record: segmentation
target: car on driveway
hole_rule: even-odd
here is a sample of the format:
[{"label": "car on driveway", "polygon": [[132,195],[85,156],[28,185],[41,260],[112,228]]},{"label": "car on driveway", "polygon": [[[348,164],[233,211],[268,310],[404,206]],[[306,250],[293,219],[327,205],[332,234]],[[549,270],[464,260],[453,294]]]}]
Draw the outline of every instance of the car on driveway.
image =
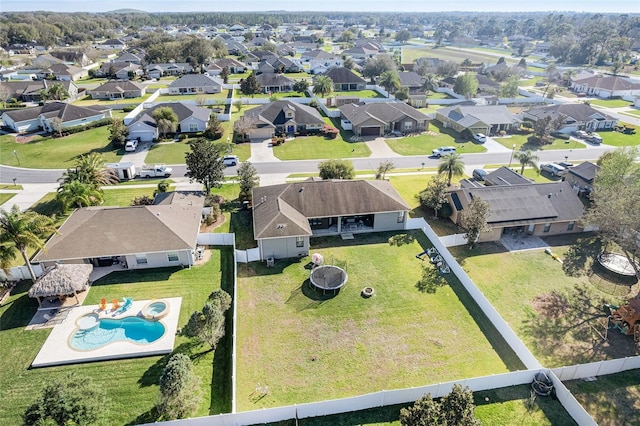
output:
[{"label": "car on driveway", "polygon": [[132,140],[128,140],[126,141],[124,150],[127,152],[135,152],[138,146],[138,140],[134,139]]},{"label": "car on driveway", "polygon": [[482,169],[474,169],[472,173],[472,177],[478,181],[483,181],[485,180],[485,176],[489,173],[486,170]]},{"label": "car on driveway", "polygon": [[548,173],[553,176],[559,176],[565,173],[566,169],[565,167],[559,165],[559,164],[552,163],[548,163],[546,164],[541,164],[540,166],[540,170]]},{"label": "car on driveway", "polygon": [[473,139],[477,142],[482,143],[486,142],[486,135],[485,135],[481,133],[477,133],[473,135]]},{"label": "car on driveway", "polygon": [[456,148],[451,146],[443,146],[432,150],[432,155],[437,158],[439,158],[444,155],[455,153],[456,153]]},{"label": "car on driveway", "polygon": [[236,166],[239,162],[239,160],[237,156],[235,155],[228,155],[223,158],[223,162],[225,166]]}]

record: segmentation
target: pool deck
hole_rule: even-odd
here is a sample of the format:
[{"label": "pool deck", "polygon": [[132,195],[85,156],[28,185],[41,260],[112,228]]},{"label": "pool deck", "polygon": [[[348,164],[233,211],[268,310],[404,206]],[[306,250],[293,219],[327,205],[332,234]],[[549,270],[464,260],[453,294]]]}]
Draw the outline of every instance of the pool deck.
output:
[{"label": "pool deck", "polygon": [[161,300],[167,301],[170,307],[168,315],[159,321],[165,325],[165,335],[153,343],[141,345],[125,341],[114,342],[95,350],[83,351],[72,349],[69,344],[69,340],[74,331],[78,328],[78,319],[89,313],[100,313],[100,318],[106,318],[121,319],[127,317],[138,316],[142,308],[152,300],[134,301],[131,308],[123,313],[114,315],[111,311],[98,311],[98,305],[79,306],[68,309],[65,317],[53,327],[52,331],[31,365],[33,367],[44,367],[58,365],[149,356],[165,354],[170,353],[173,349],[182,298],[166,298]]}]

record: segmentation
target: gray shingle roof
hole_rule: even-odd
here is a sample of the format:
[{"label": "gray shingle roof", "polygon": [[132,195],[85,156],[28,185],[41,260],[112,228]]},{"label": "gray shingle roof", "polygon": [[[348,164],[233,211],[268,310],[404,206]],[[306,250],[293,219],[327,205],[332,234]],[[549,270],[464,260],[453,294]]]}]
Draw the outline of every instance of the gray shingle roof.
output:
[{"label": "gray shingle roof", "polygon": [[519,120],[515,118],[505,105],[462,106],[454,106],[438,109],[437,113],[447,117],[450,119],[468,127],[473,124],[480,122],[490,125],[504,124],[518,122]]},{"label": "gray shingle roof", "polygon": [[283,124],[290,119],[286,118],[283,110],[287,109],[293,110],[294,114],[293,120],[300,125],[319,124],[323,124],[323,118],[315,108],[287,100],[278,100],[252,109],[245,112],[245,116],[274,124]]},{"label": "gray shingle roof", "polygon": [[323,74],[327,76],[336,84],[349,83],[366,83],[366,81],[354,73],[350,70],[344,67],[332,67]]},{"label": "gray shingle roof", "polygon": [[531,184],[530,180],[509,168],[503,166],[489,173],[485,177],[485,184],[489,186],[494,185],[494,186]]},{"label": "gray shingle roof", "polygon": [[640,83],[636,83],[624,78],[617,76],[603,76],[597,75],[577,80],[573,80],[575,84],[581,85],[585,84],[593,88],[597,88],[607,90],[640,90]]},{"label": "gray shingle roof", "polygon": [[411,209],[388,181],[348,180],[306,180],[308,181],[254,188],[253,192],[254,208],[253,206],[254,235],[256,239],[306,235],[311,235],[312,232],[308,222],[309,218],[335,217],[345,215],[370,214],[385,212],[407,211]]},{"label": "gray shingle roof", "polygon": [[88,92],[105,91],[110,92],[114,92],[135,91],[144,89],[144,86],[136,82],[125,80],[127,81],[111,81],[103,84],[94,89],[88,90]]},{"label": "gray shingle roof", "polygon": [[169,107],[175,112],[178,117],[178,121],[180,122],[192,116],[206,122],[208,121],[211,113],[211,110],[194,105],[177,102],[171,103],[163,103],[155,105],[154,107],[147,110],[142,111],[130,124],[140,121],[148,121],[149,118],[154,123],[155,123],[153,119],[151,119],[153,111],[154,111],[158,108]]},{"label": "gray shingle roof", "polygon": [[562,114],[579,122],[585,122],[593,120],[616,120],[615,118],[595,109],[589,105],[579,103],[581,104],[561,104],[537,107],[526,111],[525,112],[535,117],[540,118],[550,114],[553,119],[561,114]]},{"label": "gray shingle roof", "polygon": [[569,168],[568,172],[584,180],[585,182],[592,183],[595,178],[596,174],[600,169],[598,165],[587,161],[577,165]]},{"label": "gray shingle roof", "polygon": [[175,202],[169,205],[159,205],[128,207],[89,207],[76,210],[59,229],[59,233],[54,235],[46,244],[47,251],[41,251],[34,257],[35,261],[47,261],[158,252],[194,248],[196,243],[204,200],[203,196],[189,194],[178,198],[188,197],[191,203]]},{"label": "gray shingle roof", "polygon": [[98,109],[76,106],[62,102],[51,102],[41,106],[6,112],[5,114],[11,118],[15,122],[19,122],[35,118],[42,114],[48,118],[59,117],[63,123],[84,118],[93,117],[100,114],[109,108],[102,107]]},{"label": "gray shingle roof", "polygon": [[183,76],[172,82],[169,86],[171,88],[181,88],[204,87],[218,87],[222,86],[222,82],[211,77],[205,74],[188,74]]},{"label": "gray shingle roof", "polygon": [[361,104],[346,104],[339,107],[342,114],[356,126],[372,118],[384,123],[389,123],[402,120],[405,117],[410,117],[417,121],[427,121],[429,117],[412,107],[402,102],[381,102],[383,103]]}]

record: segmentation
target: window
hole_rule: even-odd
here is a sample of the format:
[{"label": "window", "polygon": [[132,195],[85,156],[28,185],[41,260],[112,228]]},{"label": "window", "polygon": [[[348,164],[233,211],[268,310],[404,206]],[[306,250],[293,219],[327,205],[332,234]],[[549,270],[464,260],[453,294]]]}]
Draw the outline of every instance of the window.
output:
[{"label": "window", "polygon": [[168,252],[167,255],[168,261],[171,262],[177,262],[179,259],[178,253],[176,252]]},{"label": "window", "polygon": [[296,237],[296,247],[304,247],[304,237],[300,236]]},{"label": "window", "polygon": [[397,222],[400,223],[404,222],[405,216],[405,212],[403,211],[399,212],[398,211]]},{"label": "window", "polygon": [[404,128],[407,129],[412,129],[413,127],[413,122],[409,121],[405,121],[407,122],[404,122]]},{"label": "window", "polygon": [[318,226],[322,225],[322,219],[316,218],[314,219],[309,219],[310,226]]},{"label": "window", "polygon": [[545,223],[543,232],[545,232],[545,233],[550,231],[551,224],[549,223]]},{"label": "window", "polygon": [[196,132],[198,131],[198,127],[197,123],[190,123],[189,126],[189,132]]},{"label": "window", "polygon": [[139,264],[147,264],[148,262],[146,255],[142,254],[143,255],[136,255],[136,263]]},{"label": "window", "polygon": [[568,225],[567,230],[569,231],[573,230],[575,225],[575,221],[570,221]]}]

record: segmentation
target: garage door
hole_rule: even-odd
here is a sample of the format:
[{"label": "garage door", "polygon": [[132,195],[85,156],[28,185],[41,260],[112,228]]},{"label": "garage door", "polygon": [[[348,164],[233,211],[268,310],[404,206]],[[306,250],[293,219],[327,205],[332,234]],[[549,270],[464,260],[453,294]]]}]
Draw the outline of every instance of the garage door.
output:
[{"label": "garage door", "polygon": [[273,135],[273,130],[270,128],[264,128],[260,129],[253,129],[249,135],[250,139],[253,140],[261,140],[270,139]]},{"label": "garage door", "polygon": [[361,128],[361,136],[379,136],[380,134],[380,126],[374,126],[372,127],[365,127]]}]

